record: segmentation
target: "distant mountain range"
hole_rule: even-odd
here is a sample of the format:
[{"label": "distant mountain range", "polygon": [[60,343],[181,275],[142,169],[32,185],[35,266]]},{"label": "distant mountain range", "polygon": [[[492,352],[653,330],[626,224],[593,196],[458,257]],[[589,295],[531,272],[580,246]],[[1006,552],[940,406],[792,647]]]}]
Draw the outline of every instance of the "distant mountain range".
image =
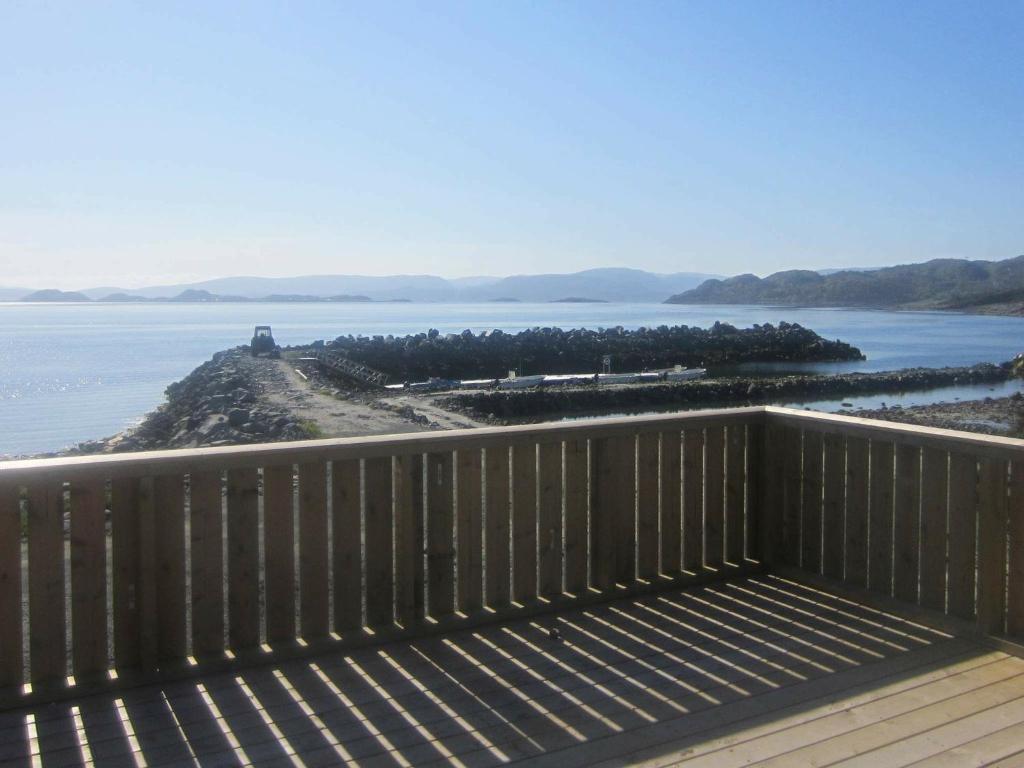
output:
[{"label": "distant mountain range", "polygon": [[[605,268],[565,274],[525,275],[506,277],[474,277],[447,279],[431,275],[367,276],[345,275],[321,275],[275,278],[242,276],[221,278],[188,284],[152,286],[138,289],[126,289],[112,286],[91,288],[79,291],[83,298],[59,298],[64,292],[36,292],[31,300],[83,300],[130,301],[153,299],[188,301],[271,300],[305,301],[332,300],[412,301],[421,302],[467,302],[505,300],[532,302],[562,301],[569,297],[577,300],[647,302],[663,302],[667,296],[696,287],[713,275],[698,273],[659,274],[624,268]],[[26,299],[31,289],[0,289],[0,300]]]},{"label": "distant mountain range", "polygon": [[868,270],[816,271],[796,270],[779,272],[764,278],[746,274],[726,279],[709,279],[698,287],[672,296],[666,303],[683,304],[744,304],[786,306],[821,306],[924,310],[954,310],[1008,314],[1024,314],[1024,255],[1001,261],[973,261],[954,259],[939,259],[921,263]]}]

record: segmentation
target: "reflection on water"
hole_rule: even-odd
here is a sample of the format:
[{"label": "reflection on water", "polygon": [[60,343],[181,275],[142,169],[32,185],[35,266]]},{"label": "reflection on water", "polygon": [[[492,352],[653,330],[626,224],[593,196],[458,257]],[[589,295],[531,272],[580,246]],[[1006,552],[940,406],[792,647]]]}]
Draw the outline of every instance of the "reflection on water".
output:
[{"label": "reflection on water", "polygon": [[[874,371],[923,366],[957,366],[1008,360],[1023,348],[1024,319],[949,314],[751,307],[638,304],[286,304],[36,304],[0,303],[0,455],[57,450],[72,443],[116,433],[158,405],[168,384],[183,377],[218,350],[248,342],[255,324],[270,324],[281,344],[300,344],[345,334],[409,334],[436,328],[443,332],[500,328],[510,333],[532,327],[655,327],[663,324],[708,327],[718,320],[744,328],[756,323],[798,322],[830,338],[838,338],[862,348],[867,361],[795,367],[816,372]],[[791,363],[776,370],[795,370]]]}]

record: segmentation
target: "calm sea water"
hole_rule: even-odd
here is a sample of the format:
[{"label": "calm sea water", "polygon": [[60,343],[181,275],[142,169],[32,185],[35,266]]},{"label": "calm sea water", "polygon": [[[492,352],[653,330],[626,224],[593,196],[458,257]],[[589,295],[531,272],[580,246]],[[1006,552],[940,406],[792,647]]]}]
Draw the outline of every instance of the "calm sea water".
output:
[{"label": "calm sea water", "polygon": [[[756,323],[798,322],[830,338],[838,338],[860,347],[869,358],[864,362],[794,366],[745,366],[749,370],[876,371],[915,366],[941,366],[1003,361],[1024,350],[1024,319],[947,314],[722,306],[689,306],[646,304],[320,304],[129,305],[107,304],[34,304],[0,303],[0,456],[57,450],[80,441],[110,435],[132,424],[162,401],[164,388],[222,349],[248,342],[255,324],[271,324],[279,344],[296,344],[348,334],[408,334],[437,328],[443,332],[497,328],[512,332],[536,326],[585,327],[628,327],[682,324],[706,327],[718,320],[743,327]],[[957,396],[970,396],[970,390],[957,390]]]}]

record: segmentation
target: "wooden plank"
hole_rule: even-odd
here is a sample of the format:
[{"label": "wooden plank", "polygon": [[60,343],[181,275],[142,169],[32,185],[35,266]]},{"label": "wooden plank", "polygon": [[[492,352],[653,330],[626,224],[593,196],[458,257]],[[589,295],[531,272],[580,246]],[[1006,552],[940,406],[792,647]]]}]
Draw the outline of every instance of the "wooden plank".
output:
[{"label": "wooden plank", "polygon": [[920,547],[920,605],[944,612],[946,605],[947,498],[948,480],[948,453],[933,447],[924,447],[922,451],[922,459]]},{"label": "wooden plank", "polygon": [[[756,553],[751,553],[755,559],[769,566],[784,562],[785,525],[783,516],[784,498],[785,441],[787,429],[770,423],[760,427],[759,456],[762,460],[756,465],[760,473],[760,496],[756,498],[757,507],[754,516],[757,522]],[[751,439],[748,448],[755,444]]]},{"label": "wooden plank", "polygon": [[710,426],[705,431],[704,516],[704,567],[717,569],[724,563],[725,555],[724,544],[725,506],[725,441],[724,426]]},{"label": "wooden plank", "polygon": [[980,630],[990,634],[1003,633],[1005,624],[1005,572],[1008,501],[1007,496],[1007,463],[1004,459],[981,459],[979,467],[978,574],[977,603],[977,621]]},{"label": "wooden plank", "polygon": [[691,573],[699,571],[704,567],[704,431],[687,429],[683,435],[683,455],[682,564],[683,570]]},{"label": "wooden plank", "polygon": [[223,504],[223,477],[221,472],[194,472],[190,476],[190,519],[192,594],[192,623],[193,653],[198,657],[222,653],[224,646],[224,577],[223,546],[224,513]]},{"label": "wooden plank", "polygon": [[529,604],[536,600],[537,592],[537,446],[531,443],[514,446],[512,453],[512,570],[513,601],[522,604]]},{"label": "wooden plank", "polygon": [[824,435],[823,448],[822,555],[822,573],[832,578],[843,579],[845,572],[845,542],[846,537],[844,508],[845,504],[845,439],[840,435]]},{"label": "wooden plank", "polygon": [[781,446],[784,454],[783,467],[782,497],[783,549],[782,562],[795,567],[800,566],[801,560],[803,464],[803,433],[798,429],[785,426]]},{"label": "wooden plank", "polygon": [[891,442],[872,440],[870,444],[869,534],[868,567],[868,582],[870,590],[892,596],[893,558],[894,494],[894,446]]},{"label": "wooden plank", "polygon": [[918,602],[920,501],[920,448],[911,445],[897,444],[895,452],[894,540],[894,597],[911,602]]},{"label": "wooden plank", "polygon": [[366,586],[366,602],[367,624],[374,628],[386,627],[394,624],[393,543],[392,462],[390,458],[366,459],[364,470]]},{"label": "wooden plank", "polygon": [[822,497],[823,475],[823,442],[821,433],[809,430],[804,432],[801,495],[801,567],[814,573],[821,573],[822,559]]},{"label": "wooden plank", "polygon": [[546,598],[562,594],[562,531],[563,527],[562,512],[563,503],[562,492],[562,443],[545,443],[540,445],[538,461],[539,472],[538,531],[538,593]]},{"label": "wooden plank", "polygon": [[258,535],[258,474],[255,468],[230,470],[227,475],[227,528],[229,635],[229,644],[233,650],[244,650],[259,646]]},{"label": "wooden plank", "polygon": [[637,545],[636,575],[643,580],[651,581],[660,573],[659,561],[660,544],[658,535],[659,521],[659,445],[660,437],[659,433],[645,433],[638,436],[637,459],[637,523],[636,527]]},{"label": "wooden plank", "polygon": [[427,602],[429,615],[435,618],[450,615],[454,610],[454,526],[453,503],[453,458],[450,452],[429,454],[427,458],[427,575],[428,589]]},{"label": "wooden plank", "polygon": [[139,481],[137,512],[138,520],[138,565],[139,639],[140,665],[141,669],[148,672],[157,668],[159,664],[159,641],[157,575],[157,533],[155,491],[155,478],[145,477]]},{"label": "wooden plank", "polygon": [[503,608],[509,604],[511,596],[510,553],[510,496],[509,473],[509,448],[503,447],[488,447],[485,452],[485,542],[487,566],[485,575],[486,603],[490,608]]},{"label": "wooden plank", "polygon": [[847,439],[846,450],[846,501],[845,510],[846,526],[845,581],[852,586],[866,587],[868,570],[868,521],[870,492],[869,483],[869,467],[870,443],[864,438],[853,437]]},{"label": "wooden plank", "polygon": [[[399,623],[406,628],[421,624],[425,617],[424,586],[424,531],[423,498],[423,464],[421,455],[395,457],[395,524],[396,616]],[[337,574],[337,560],[335,566]]]},{"label": "wooden plank", "polygon": [[1016,460],[1011,463],[1009,486],[1010,490],[1008,522],[1008,540],[1009,550],[1008,559],[1007,632],[1011,637],[1024,637],[1024,461]]},{"label": "wooden plank", "polygon": [[747,425],[745,458],[744,521],[745,530],[744,543],[744,559],[750,561],[760,561],[761,541],[760,509],[763,498],[762,485],[764,481],[762,470],[764,458],[764,424],[752,423]]},{"label": "wooden plank", "polygon": [[592,561],[591,576],[592,586],[601,590],[611,589],[616,583],[628,584],[635,578],[635,436],[597,439],[591,443],[593,467],[591,508],[590,547]]},{"label": "wooden plank", "polygon": [[27,530],[28,538],[29,616],[31,679],[33,683],[54,682],[66,676],[65,650],[64,553],[63,521],[64,505],[63,483],[52,481],[31,486],[28,490],[28,505]]},{"label": "wooden plank", "polygon": [[362,607],[363,596],[362,573],[362,548],[360,464],[358,459],[332,462],[332,529],[334,596],[334,627],[343,634],[360,630],[363,624]]},{"label": "wooden plank", "polygon": [[456,490],[457,520],[457,573],[458,609],[465,613],[474,613],[483,607],[483,571],[482,562],[483,550],[482,451],[478,450],[457,451],[456,460],[457,485]]},{"label": "wooden plank", "polygon": [[954,452],[950,456],[949,481],[949,542],[948,613],[963,619],[973,619],[975,615],[975,603],[978,488],[978,459],[972,455]]},{"label": "wooden plank", "polygon": [[[73,650],[72,667],[77,682],[96,677],[108,669],[106,549],[106,483],[101,479],[73,483],[71,488],[70,537],[71,597]],[[20,614],[20,610],[6,615],[12,617]],[[10,620],[5,623],[19,625],[16,621]],[[20,542],[20,529],[15,540]]]},{"label": "wooden plank", "polygon": [[269,644],[293,642],[297,634],[296,620],[295,527],[295,468],[291,465],[277,465],[264,468],[263,475],[266,640]]},{"label": "wooden plank", "polygon": [[307,640],[326,637],[329,632],[328,554],[326,464],[322,461],[302,463],[298,466],[299,487],[299,504],[298,508],[299,530],[300,628],[302,637]]},{"label": "wooden plank", "polygon": [[154,480],[155,541],[157,573],[156,585],[158,638],[157,646],[158,656],[161,661],[182,661],[187,655],[185,574],[186,565],[185,540],[184,481],[182,475],[160,476]]},{"label": "wooden plank", "polygon": [[726,428],[724,534],[724,555],[726,563],[741,564],[744,559],[744,516],[746,425],[731,425]]},{"label": "wooden plank", "polygon": [[0,482],[0,616],[6,617],[0,624],[0,689],[23,684],[22,599],[22,533],[20,499],[20,490],[17,485]]},{"label": "wooden plank", "polygon": [[677,429],[661,432],[660,453],[660,498],[661,572],[673,576],[679,574],[682,568],[682,434]]},{"label": "wooden plank", "polygon": [[579,595],[586,589],[588,582],[588,572],[589,466],[588,443],[585,439],[565,441],[564,447],[565,525],[565,590],[574,595]]},{"label": "wooden plank", "polygon": [[138,512],[139,492],[139,481],[132,479],[115,479],[111,485],[112,578],[113,582],[114,646],[115,665],[120,671],[138,667],[141,658],[140,633],[140,609],[141,587],[139,580],[140,533]]}]

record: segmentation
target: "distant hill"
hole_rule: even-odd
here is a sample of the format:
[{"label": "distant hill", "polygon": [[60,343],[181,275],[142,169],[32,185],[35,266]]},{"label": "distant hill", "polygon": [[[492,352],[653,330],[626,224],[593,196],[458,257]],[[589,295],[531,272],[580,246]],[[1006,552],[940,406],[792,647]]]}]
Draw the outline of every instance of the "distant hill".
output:
[{"label": "distant hill", "polygon": [[1016,314],[1024,313],[1024,255],[1001,261],[975,261],[952,259],[939,259],[919,264],[911,264],[865,271],[844,270],[828,274],[803,270],[781,271],[764,278],[746,274],[726,279],[709,279],[698,287],[672,296],[666,303],[683,304],[739,304],[805,306],[818,306],[985,311]]},{"label": "distant hill", "polygon": [[712,275],[700,273],[657,274],[634,269],[606,268],[565,274],[521,275],[502,278],[492,277],[474,277],[447,279],[430,275],[364,276],[342,275],[320,275],[277,278],[255,277],[228,277],[188,284],[155,286],[129,290],[110,286],[82,291],[91,298],[100,299],[116,294],[116,300],[127,300],[118,294],[147,298],[171,299],[186,291],[204,291],[215,296],[257,299],[273,295],[323,297],[350,296],[379,301],[404,300],[426,302],[480,302],[503,298],[527,302],[549,302],[576,295],[606,301],[663,302],[666,296],[695,287]]},{"label": "distant hill", "polygon": [[53,289],[45,289],[32,292],[22,297],[19,301],[32,302],[87,302],[91,299],[82,293],[64,291]]}]

